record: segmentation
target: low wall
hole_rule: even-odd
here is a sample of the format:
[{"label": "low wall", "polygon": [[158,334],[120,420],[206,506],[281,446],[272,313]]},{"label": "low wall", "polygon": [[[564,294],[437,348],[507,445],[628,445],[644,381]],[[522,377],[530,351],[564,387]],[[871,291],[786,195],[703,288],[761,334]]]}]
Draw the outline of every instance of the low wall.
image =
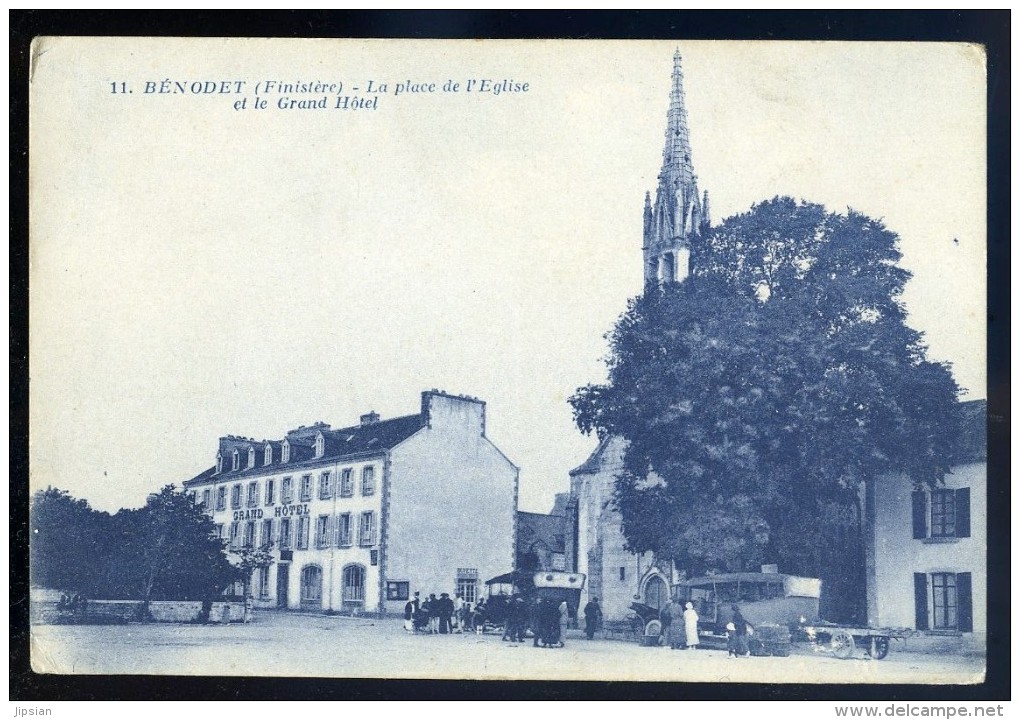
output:
[{"label": "low wall", "polygon": [[[39,624],[124,624],[131,622],[200,623],[202,605],[201,601],[150,601],[148,618],[144,613],[144,603],[140,601],[92,600],[83,607],[63,608],[56,602],[32,602],[32,622]],[[244,605],[240,602],[213,602],[208,619],[209,623],[223,623],[242,622],[244,618]]]}]

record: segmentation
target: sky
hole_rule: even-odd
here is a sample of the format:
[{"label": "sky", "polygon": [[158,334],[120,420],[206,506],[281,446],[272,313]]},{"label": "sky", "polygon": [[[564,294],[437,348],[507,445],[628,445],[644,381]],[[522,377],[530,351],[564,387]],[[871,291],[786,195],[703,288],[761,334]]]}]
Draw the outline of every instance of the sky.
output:
[{"label": "sky", "polygon": [[[148,493],[212,467],[220,435],[272,438],[319,420],[344,428],[372,409],[386,418],[418,412],[421,390],[437,388],[486,400],[488,437],[521,469],[520,509],[545,513],[596,444],[575,429],[567,399],[581,385],[605,380],[606,333],[642,286],[641,229],[644,192],[654,190],[661,159],[674,49],[681,48],[693,164],[716,221],[780,194],[880,217],[901,239],[902,265],[914,274],[904,294],[910,325],[925,333],[932,359],[950,362],[966,399],[985,398],[985,66],[979,47],[952,44],[572,41],[334,41],[61,38],[37,44],[30,93],[30,457],[32,489],[58,486],[104,510],[141,506]],[[281,98],[319,100],[324,92],[254,94],[266,82],[343,84],[326,93],[327,109],[279,109]],[[377,98],[374,109],[334,110],[336,97]],[[484,78],[517,92],[477,92]]]}]

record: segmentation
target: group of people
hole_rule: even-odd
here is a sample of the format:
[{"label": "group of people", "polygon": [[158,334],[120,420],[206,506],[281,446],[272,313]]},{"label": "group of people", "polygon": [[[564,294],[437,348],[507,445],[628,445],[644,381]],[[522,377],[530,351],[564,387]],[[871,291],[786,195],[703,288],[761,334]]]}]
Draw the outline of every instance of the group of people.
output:
[{"label": "group of people", "polygon": [[[688,601],[682,610],[676,600],[672,600],[659,612],[663,635],[668,639],[669,648],[676,649],[683,647],[689,650],[697,649],[699,645],[698,624],[699,616],[692,602]],[[742,615],[738,605],[734,604],[731,607],[732,619],[725,625],[727,636],[727,657],[750,657],[749,636],[753,634],[753,628]]]},{"label": "group of people", "polygon": [[464,600],[463,596],[459,593],[452,599],[448,593],[441,593],[438,599],[434,593],[422,601],[420,592],[416,591],[413,597],[404,605],[404,630],[409,633],[432,634],[453,634],[473,631],[479,634],[484,625],[485,609],[484,599],[475,604]]},{"label": "group of people", "polygon": [[63,593],[57,604],[58,610],[68,610],[76,612],[84,612],[87,607],[88,602],[84,595],[79,593],[71,594]]},{"label": "group of people", "polygon": [[699,617],[692,602],[687,601],[683,608],[676,600],[672,599],[660,610],[660,620],[662,627],[662,633],[667,639],[670,648],[675,649],[685,648],[689,650],[697,649],[699,644],[698,625]]}]

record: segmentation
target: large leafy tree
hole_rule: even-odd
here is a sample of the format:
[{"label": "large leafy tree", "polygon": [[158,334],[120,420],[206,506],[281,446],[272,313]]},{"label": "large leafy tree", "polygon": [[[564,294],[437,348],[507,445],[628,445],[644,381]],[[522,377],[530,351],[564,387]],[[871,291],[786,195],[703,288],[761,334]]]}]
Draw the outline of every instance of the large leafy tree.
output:
[{"label": "large leafy tree", "polygon": [[683,283],[650,288],[633,301],[610,334],[609,383],[582,387],[571,400],[581,431],[621,436],[629,443],[616,495],[629,548],[673,558],[691,571],[749,569],[764,561],[779,561],[785,570],[821,576],[837,574],[850,584],[856,581],[838,564],[850,555],[846,543],[859,541],[861,487],[891,470],[907,472],[919,483],[936,484],[946,472],[956,428],[957,388],[947,366],[926,360],[922,336],[907,326],[900,295],[910,274],[898,266],[897,236],[875,220],[855,212],[834,214],[817,205],[776,197],[722,223],[692,255],[693,275]]},{"label": "large leafy tree", "polygon": [[34,495],[31,511],[32,536],[30,543],[33,583],[83,593],[92,598],[151,600],[168,599],[208,600],[219,595],[231,582],[243,579],[241,571],[229,562],[222,541],[215,536],[212,520],[183,493],[172,486],[166,486],[158,493],[151,495],[143,508],[122,510],[113,515],[93,510],[85,500],[77,500],[64,491],[49,488]]}]

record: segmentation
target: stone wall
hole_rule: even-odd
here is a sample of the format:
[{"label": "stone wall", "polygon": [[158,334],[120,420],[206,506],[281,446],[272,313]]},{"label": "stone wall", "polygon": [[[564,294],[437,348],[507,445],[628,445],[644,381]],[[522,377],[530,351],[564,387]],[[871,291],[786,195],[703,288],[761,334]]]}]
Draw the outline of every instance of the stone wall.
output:
[{"label": "stone wall", "polygon": [[[200,622],[202,605],[201,601],[154,601],[149,604],[149,618],[143,617],[143,603],[139,601],[101,600],[92,600],[83,608],[69,609],[61,608],[57,602],[32,602],[32,622],[38,624],[125,624],[131,622],[192,623]],[[243,602],[213,602],[209,618],[209,623],[243,622]]]}]

